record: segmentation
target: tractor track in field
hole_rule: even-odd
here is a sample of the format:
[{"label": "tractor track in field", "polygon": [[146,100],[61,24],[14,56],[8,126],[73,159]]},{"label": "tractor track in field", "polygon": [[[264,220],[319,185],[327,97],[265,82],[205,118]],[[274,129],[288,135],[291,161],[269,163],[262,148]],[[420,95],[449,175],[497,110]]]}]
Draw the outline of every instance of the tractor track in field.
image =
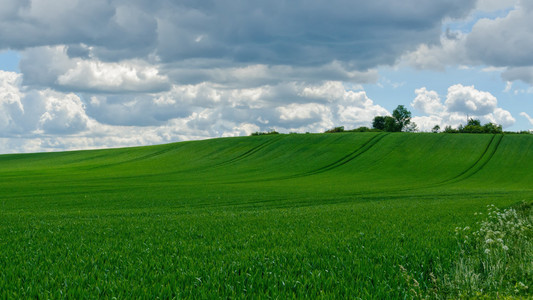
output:
[{"label": "tractor track in field", "polygon": [[402,192],[432,188],[454,183],[457,183],[467,179],[474,175],[484,168],[490,161],[496,152],[503,138],[502,134],[498,135],[494,134],[482,153],[478,159],[469,167],[457,175],[453,177],[437,183],[422,186],[403,189],[396,190],[398,192]]},{"label": "tractor track in field", "polygon": [[449,184],[457,183],[467,179],[476,174],[488,164],[496,152],[503,138],[503,135],[498,135],[494,134],[491,139],[478,159],[469,167],[457,175],[453,177],[440,182],[434,184],[430,184],[416,187],[401,189],[396,190],[396,192],[404,192],[416,190],[420,190],[437,187]]},{"label": "tractor track in field", "polygon": [[[280,140],[283,136],[278,137],[272,139],[254,147],[235,157],[228,160],[215,165],[202,168],[207,170],[224,166],[240,161],[258,152],[268,146]],[[174,148],[169,148],[161,150],[148,154],[142,156],[119,162],[102,165],[95,166],[88,169],[91,170],[110,167],[144,160],[162,155],[176,149]],[[176,171],[147,175],[146,174],[143,176],[153,176],[168,175],[180,173],[185,173],[192,170],[200,170],[197,168],[192,169],[185,169]],[[129,176],[123,177],[121,178],[128,178]]]},{"label": "tractor track in field", "polygon": [[148,159],[162,155],[175,149],[176,148],[170,148],[169,146],[169,148],[158,151],[136,158],[123,162],[126,163],[140,161]]},{"label": "tractor track in field", "polygon": [[214,167],[219,167],[234,163],[242,160],[256,153],[279,140],[281,138],[273,138],[269,141],[267,141],[250,149],[239,155],[229,160],[220,163],[213,166]]},{"label": "tractor track in field", "polygon": [[169,148],[164,149],[148,154],[138,157],[127,160],[114,163],[104,164],[95,166],[91,168],[88,168],[88,170],[92,170],[97,169],[104,168],[126,164],[144,160],[156,157],[172,151],[176,149],[172,147],[167,147]]},{"label": "tractor track in field", "polygon": [[371,138],[362,145],[355,150],[341,158],[325,166],[323,166],[317,169],[297,174],[285,176],[249,181],[245,181],[233,182],[231,183],[244,183],[251,182],[268,181],[283,180],[292,179],[310,176],[320,174],[337,168],[346,164],[368,151],[382,139],[390,133],[380,133]]},{"label": "tractor track in field", "polygon": [[487,146],[484,151],[481,155],[476,161],[476,162],[459,174],[449,179],[443,181],[437,184],[438,185],[446,184],[451,183],[456,183],[467,179],[474,175],[484,168],[490,161],[494,155],[496,153],[503,138],[502,134],[498,135],[493,135]]},{"label": "tractor track in field", "polygon": [[405,192],[417,190],[422,190],[459,182],[467,179],[474,175],[483,169],[491,160],[497,151],[501,142],[503,138],[503,134],[494,134],[482,153],[475,163],[457,175],[453,177],[437,183],[421,186],[401,189],[397,189],[389,192]]},{"label": "tractor track in field", "polygon": [[375,136],[370,139],[362,145],[357,149],[347,155],[336,161],[320,168],[300,174],[294,175],[296,177],[300,177],[309,176],[326,172],[334,169],[346,164],[368,151],[382,139],[390,133],[383,133]]}]

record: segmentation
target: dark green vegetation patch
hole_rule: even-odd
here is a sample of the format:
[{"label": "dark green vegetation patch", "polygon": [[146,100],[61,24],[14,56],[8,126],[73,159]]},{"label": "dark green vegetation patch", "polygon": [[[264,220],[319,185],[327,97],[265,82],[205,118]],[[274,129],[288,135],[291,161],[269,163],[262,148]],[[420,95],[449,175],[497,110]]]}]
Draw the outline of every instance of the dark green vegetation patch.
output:
[{"label": "dark green vegetation patch", "polygon": [[[486,205],[493,204],[502,209],[533,200],[533,135],[468,135],[385,133],[340,133],[336,134],[272,135],[219,139],[135,148],[0,156],[0,298],[119,297],[205,298],[258,296],[269,297],[405,298],[414,297],[413,292],[442,297],[456,297],[459,293],[448,280],[456,273],[460,248],[455,232],[457,227],[473,227],[486,218]],[[533,287],[531,270],[517,271],[522,278],[507,278],[505,284],[486,294],[528,295]]]}]

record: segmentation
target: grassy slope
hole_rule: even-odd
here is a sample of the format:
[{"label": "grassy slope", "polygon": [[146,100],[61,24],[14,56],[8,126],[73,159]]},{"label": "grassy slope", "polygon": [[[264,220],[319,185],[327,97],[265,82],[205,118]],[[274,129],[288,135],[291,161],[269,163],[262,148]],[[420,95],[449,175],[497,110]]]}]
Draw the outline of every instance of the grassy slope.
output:
[{"label": "grassy slope", "polygon": [[0,156],[0,249],[0,296],[49,295],[92,293],[128,296],[159,293],[163,296],[207,296],[218,293],[240,296],[248,294],[289,295],[357,295],[380,298],[405,295],[407,289],[397,268],[402,264],[423,286],[430,285],[430,271],[440,276],[451,270],[456,249],[452,233],[456,226],[471,225],[480,218],[472,214],[490,203],[507,206],[520,201],[533,199],[533,138],[529,136],[358,133],[343,134],[280,135],[219,139],[135,148]]}]

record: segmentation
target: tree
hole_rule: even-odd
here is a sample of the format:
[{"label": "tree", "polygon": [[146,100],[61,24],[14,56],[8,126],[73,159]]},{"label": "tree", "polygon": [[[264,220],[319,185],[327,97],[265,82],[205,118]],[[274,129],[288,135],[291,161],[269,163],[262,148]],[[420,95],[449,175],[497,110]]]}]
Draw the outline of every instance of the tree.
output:
[{"label": "tree", "polygon": [[400,132],[402,128],[401,127],[400,125],[394,117],[386,116],[385,117],[385,128],[384,130],[388,132]]},{"label": "tree", "polygon": [[406,126],[404,127],[403,131],[408,132],[417,132],[418,130],[417,124],[415,122],[411,122]]},{"label": "tree", "polygon": [[335,127],[332,129],[325,131],[325,133],[333,133],[344,132],[345,130],[344,131],[344,126],[339,126],[341,127]]},{"label": "tree", "polygon": [[481,126],[481,124],[480,120],[476,119],[469,118],[466,126]]},{"label": "tree", "polygon": [[483,125],[483,129],[485,133],[491,133],[495,134],[498,133],[502,133],[502,125],[498,125],[491,122],[490,122]]},{"label": "tree", "polygon": [[396,109],[393,112],[393,116],[397,123],[399,130],[397,131],[401,131],[405,128],[411,123],[411,112],[406,109],[403,105],[398,105]]},{"label": "tree", "polygon": [[411,113],[403,105],[399,105],[393,112],[392,116],[375,116],[372,124],[374,129],[382,130],[389,132],[399,132],[403,130],[412,131],[417,131],[417,126],[413,122],[413,126],[408,126],[411,122]]},{"label": "tree", "polygon": [[466,126],[462,127],[462,126],[459,127],[459,131],[462,133],[483,133],[484,131],[481,125],[481,124],[480,120],[469,118]]},{"label": "tree", "polygon": [[385,130],[385,116],[375,116],[372,123],[372,127],[375,129],[381,130]]},{"label": "tree", "polygon": [[488,133],[497,134],[503,132],[502,125],[495,124],[490,122],[483,125],[482,126],[480,120],[476,119],[469,118],[466,125],[464,127],[461,123],[456,130],[447,125],[444,131],[446,133]]},{"label": "tree", "polygon": [[438,133],[440,130],[441,129],[439,125],[435,125],[432,130],[433,133]]},{"label": "tree", "polygon": [[456,129],[453,129],[450,125],[446,125],[448,126],[445,126],[444,132],[447,133],[457,133],[460,131]]}]

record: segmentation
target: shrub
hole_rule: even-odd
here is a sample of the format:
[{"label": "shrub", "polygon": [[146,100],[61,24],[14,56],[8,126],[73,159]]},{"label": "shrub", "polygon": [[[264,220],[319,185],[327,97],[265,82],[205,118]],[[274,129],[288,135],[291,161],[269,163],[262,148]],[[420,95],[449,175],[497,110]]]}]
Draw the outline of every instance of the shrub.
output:
[{"label": "shrub", "polygon": [[450,126],[448,124],[446,127],[445,125],[444,133],[458,133],[459,131],[460,130],[454,129]]},{"label": "shrub", "polygon": [[333,133],[344,132],[345,130],[344,131],[344,126],[339,126],[341,127],[335,127],[332,129],[325,131],[325,133]]},{"label": "shrub", "polygon": [[255,132],[250,135],[252,136],[269,135],[279,134],[280,133],[274,130],[270,130],[272,131],[264,132]]},{"label": "shrub", "polygon": [[487,219],[479,223],[479,230],[473,231],[468,227],[463,228],[457,227],[455,231],[460,251],[455,271],[446,283],[447,288],[456,296],[462,297],[499,296],[505,295],[512,296],[525,296],[530,294],[530,287],[533,288],[533,224],[533,216],[531,210],[531,204],[523,204],[516,210],[511,208],[501,211],[493,205],[489,205]]}]

